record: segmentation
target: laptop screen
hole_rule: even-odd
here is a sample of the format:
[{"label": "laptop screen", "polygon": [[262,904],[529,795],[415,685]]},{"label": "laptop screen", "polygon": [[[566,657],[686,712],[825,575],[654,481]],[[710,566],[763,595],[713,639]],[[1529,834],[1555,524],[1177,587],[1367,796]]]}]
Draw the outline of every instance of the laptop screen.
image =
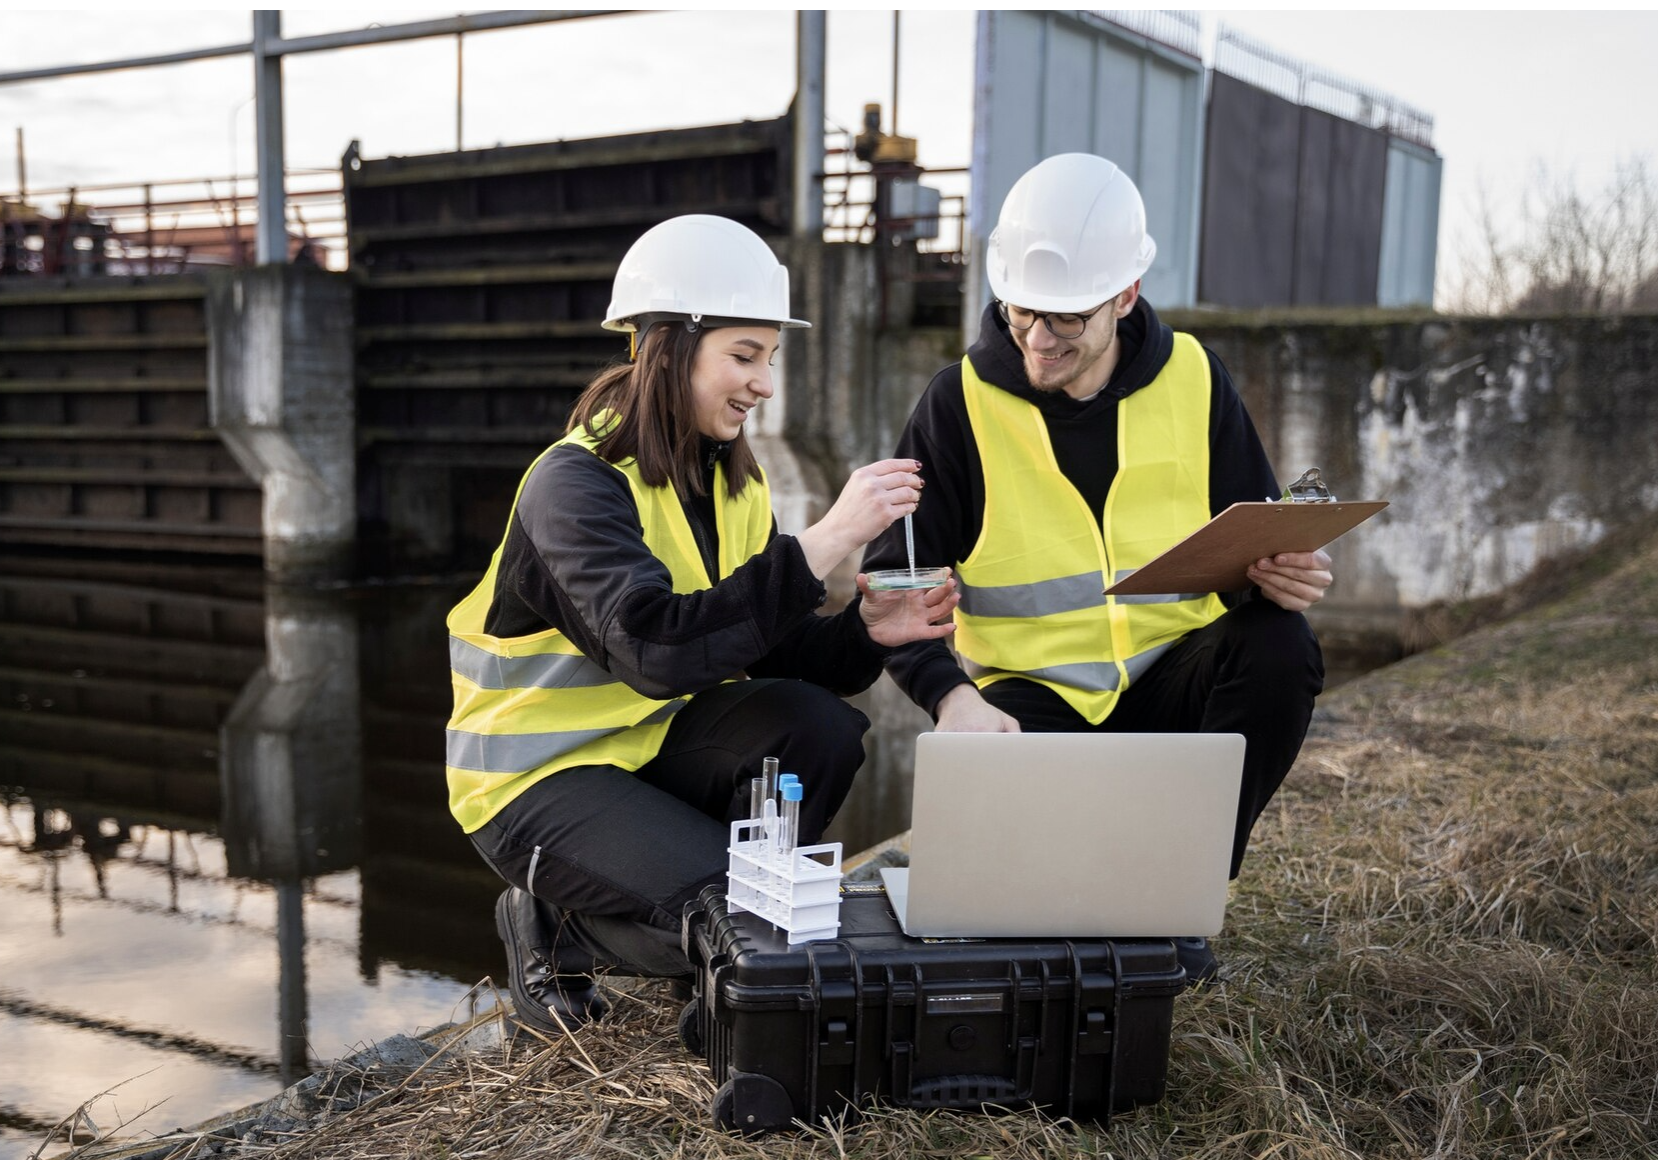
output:
[{"label": "laptop screen", "polygon": [[925,733],[917,741],[909,868],[901,917],[906,933],[936,937],[1156,937],[1217,934],[1223,921],[1244,746],[1239,734],[1003,734]]}]

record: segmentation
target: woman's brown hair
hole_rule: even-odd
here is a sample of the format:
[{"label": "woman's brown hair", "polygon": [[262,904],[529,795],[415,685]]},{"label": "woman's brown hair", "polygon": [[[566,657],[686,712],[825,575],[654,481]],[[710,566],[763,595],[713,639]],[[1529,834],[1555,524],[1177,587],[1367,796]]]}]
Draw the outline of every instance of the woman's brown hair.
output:
[{"label": "woman's brown hair", "polygon": [[[634,362],[611,366],[600,372],[577,399],[566,432],[582,427],[597,440],[595,452],[611,464],[634,458],[645,483],[653,487],[672,486],[682,499],[705,494],[701,456],[702,437],[696,426],[691,389],[692,371],[699,344],[710,330],[690,330],[679,321],[652,325],[640,343]],[[740,495],[750,480],[759,481],[762,473],[742,432],[731,443],[724,465],[729,493],[734,498]],[[607,410],[619,418],[607,429],[596,421]]]}]

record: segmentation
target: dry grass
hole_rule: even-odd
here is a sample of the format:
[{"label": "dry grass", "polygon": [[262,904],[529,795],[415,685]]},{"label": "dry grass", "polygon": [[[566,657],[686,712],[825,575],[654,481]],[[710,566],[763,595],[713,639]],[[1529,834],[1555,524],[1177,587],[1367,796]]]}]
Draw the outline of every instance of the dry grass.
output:
[{"label": "dry grass", "polygon": [[623,1018],[556,1042],[522,1040],[505,1054],[443,1054],[407,1080],[293,1138],[196,1143],[174,1155],[202,1154],[216,1142],[227,1156],[367,1160],[374,1157],[677,1157],[693,1158],[1077,1157],[1314,1160],[1344,1158],[1574,1160],[1658,1156],[1658,541],[1609,574],[1554,603],[1374,674],[1325,697],[1298,768],[1260,831],[1220,941],[1228,981],[1178,1001],[1167,1099],[1098,1129],[1026,1113],[1002,1116],[882,1111],[755,1142],[713,1131],[706,1111],[713,1089],[705,1067],[677,1046],[673,1003],[651,988],[615,996]]}]

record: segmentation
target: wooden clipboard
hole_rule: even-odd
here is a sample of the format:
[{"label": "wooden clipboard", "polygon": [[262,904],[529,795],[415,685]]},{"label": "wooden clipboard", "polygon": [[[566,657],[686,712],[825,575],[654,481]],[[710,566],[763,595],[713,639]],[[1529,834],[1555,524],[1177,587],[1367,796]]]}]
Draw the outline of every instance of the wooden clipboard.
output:
[{"label": "wooden clipboard", "polygon": [[1254,561],[1284,552],[1310,552],[1323,547],[1387,506],[1389,501],[1323,502],[1283,501],[1235,503],[1188,537],[1104,591],[1108,595],[1131,595],[1238,591],[1250,585],[1246,570]]}]

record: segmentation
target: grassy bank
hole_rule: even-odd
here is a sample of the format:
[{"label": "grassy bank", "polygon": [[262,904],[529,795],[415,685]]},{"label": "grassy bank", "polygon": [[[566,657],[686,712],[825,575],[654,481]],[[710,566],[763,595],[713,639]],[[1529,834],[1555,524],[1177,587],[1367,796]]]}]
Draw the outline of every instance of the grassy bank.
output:
[{"label": "grassy bank", "polygon": [[1217,947],[1226,963],[1225,983],[1178,999],[1167,1100],[1096,1129],[1025,1114],[1002,1116],[881,1111],[855,1122],[751,1142],[711,1130],[706,1109],[713,1089],[704,1066],[678,1047],[672,1002],[653,988],[614,996],[621,1019],[554,1043],[535,1041],[498,1053],[441,1055],[397,1087],[293,1137],[241,1142],[197,1140],[189,1155],[217,1144],[231,1157],[667,1156],[724,1158],[895,1157],[1339,1158],[1617,1158],[1658,1155],[1658,570],[1656,541],[1555,601],[1339,688],[1322,700],[1299,764],[1259,831]]}]

